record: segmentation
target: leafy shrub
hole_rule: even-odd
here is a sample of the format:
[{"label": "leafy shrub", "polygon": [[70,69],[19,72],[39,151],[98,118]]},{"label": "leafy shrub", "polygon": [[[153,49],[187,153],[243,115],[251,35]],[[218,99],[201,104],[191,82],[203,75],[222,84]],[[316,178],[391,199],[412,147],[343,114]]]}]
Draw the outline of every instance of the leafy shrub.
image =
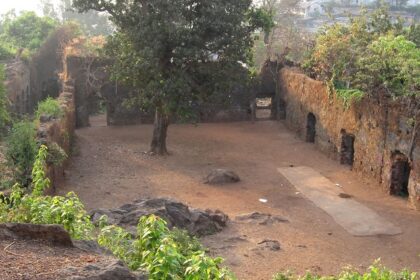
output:
[{"label": "leafy shrub", "polygon": [[40,115],[45,115],[50,116],[54,118],[58,118],[62,116],[63,112],[58,101],[58,100],[48,97],[48,98],[38,103],[38,106],[35,115],[38,120],[42,116]]},{"label": "leafy shrub", "polygon": [[3,132],[9,120],[9,115],[7,105],[7,98],[6,91],[4,83],[5,81],[5,77],[4,66],[0,64],[0,133]]},{"label": "leafy shrub", "polygon": [[8,201],[0,201],[0,222],[15,222],[41,224],[57,224],[62,225],[70,234],[74,239],[91,239],[94,227],[81,202],[77,196],[72,191],[65,196],[42,196],[44,190],[50,186],[50,182],[45,173],[46,160],[48,152],[46,146],[41,146],[37,155],[32,172],[33,180],[33,191],[29,194],[25,194],[22,188],[17,183],[13,188]]},{"label": "leafy shrub", "polygon": [[165,221],[158,217],[152,215],[148,217],[142,217],[139,222],[137,228],[137,238],[133,238],[132,235],[120,227],[112,225],[103,227],[98,238],[98,243],[102,246],[110,250],[116,256],[125,262],[132,270],[142,269],[149,271],[149,278],[157,280],[175,279],[196,280],[225,279],[235,279],[226,269],[220,267],[223,260],[220,258],[211,258],[206,255],[204,250],[198,244],[196,240],[190,237],[184,231],[172,231],[168,229]]},{"label": "leafy shrub", "polygon": [[27,49],[32,52],[38,49],[52,31],[56,28],[57,22],[49,17],[38,17],[35,12],[23,12],[18,16],[10,15],[2,21],[0,40],[6,42],[10,42],[17,49]]},{"label": "leafy shrub", "polygon": [[380,37],[369,45],[366,50],[365,55],[360,57],[357,62],[357,66],[359,70],[356,74],[355,84],[360,88],[367,91],[373,91],[375,87],[385,89],[391,95],[397,96],[400,95],[414,95],[419,94],[420,86],[420,49],[416,47],[415,43],[409,41],[403,36],[395,36],[391,34],[389,35]]},{"label": "leafy shrub", "polygon": [[388,269],[383,266],[377,260],[369,269],[366,273],[362,274],[356,271],[350,269],[346,269],[337,276],[322,276],[316,275],[309,273],[303,276],[297,276],[289,272],[283,273],[279,273],[274,276],[273,280],[415,280],[418,278],[416,273],[412,273],[407,270],[403,270],[400,272],[395,272]]},{"label": "leafy shrub", "polygon": [[325,81],[332,91],[337,93],[338,97],[342,97],[347,107],[349,102],[360,99],[363,93],[373,95],[384,92],[393,97],[405,95],[419,95],[420,77],[419,68],[420,64],[419,60],[420,56],[419,50],[415,43],[406,38],[414,39],[418,33],[419,28],[416,24],[408,28],[403,28],[403,23],[399,21],[393,22],[386,7],[382,7],[370,14],[364,11],[360,16],[351,19],[348,25],[337,23],[326,27],[316,38],[315,46],[305,61],[303,66],[310,75]]},{"label": "leafy shrub", "polygon": [[14,124],[10,134],[7,138],[6,144],[7,148],[6,152],[6,156],[8,163],[13,170],[15,181],[24,186],[29,186],[31,172],[37,151],[36,135],[36,131],[34,123],[29,121],[21,121]]}]

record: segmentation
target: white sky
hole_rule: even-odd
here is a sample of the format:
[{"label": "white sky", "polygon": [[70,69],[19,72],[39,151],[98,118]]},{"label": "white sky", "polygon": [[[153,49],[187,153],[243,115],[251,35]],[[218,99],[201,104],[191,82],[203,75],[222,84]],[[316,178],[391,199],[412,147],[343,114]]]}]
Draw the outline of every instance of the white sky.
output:
[{"label": "white sky", "polygon": [[36,11],[39,13],[41,12],[40,9],[40,1],[38,0],[0,0],[0,14],[3,14],[9,11],[9,10],[14,9],[18,12],[23,10],[27,10]]}]

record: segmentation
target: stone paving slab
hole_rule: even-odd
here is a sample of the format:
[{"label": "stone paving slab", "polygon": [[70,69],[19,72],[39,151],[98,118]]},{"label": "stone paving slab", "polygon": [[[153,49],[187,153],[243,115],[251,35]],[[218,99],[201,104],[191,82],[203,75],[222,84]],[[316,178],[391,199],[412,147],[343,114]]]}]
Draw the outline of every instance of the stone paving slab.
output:
[{"label": "stone paving slab", "polygon": [[351,198],[343,198],[339,196],[343,191],[328,179],[310,167],[301,166],[299,167],[292,167],[278,168],[278,170],[291,184],[307,198],[320,208],[330,215],[333,219],[349,233],[355,236],[393,235],[402,234],[401,229],[391,223],[366,206]]}]

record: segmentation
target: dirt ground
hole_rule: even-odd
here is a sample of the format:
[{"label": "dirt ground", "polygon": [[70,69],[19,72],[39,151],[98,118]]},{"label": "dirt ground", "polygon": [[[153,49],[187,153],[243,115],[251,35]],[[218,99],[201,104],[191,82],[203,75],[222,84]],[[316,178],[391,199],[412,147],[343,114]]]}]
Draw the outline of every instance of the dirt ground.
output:
[{"label": "dirt ground", "polygon": [[[116,127],[106,127],[104,117],[91,118],[92,127],[77,130],[77,143],[74,156],[66,174],[66,180],[58,189],[58,193],[63,194],[69,191],[75,191],[90,209],[116,207],[140,198],[149,197],[172,197],[197,208],[219,209],[228,214],[232,221],[222,233],[202,239],[212,254],[224,257],[227,264],[240,279],[270,279],[274,273],[284,270],[292,270],[298,273],[303,273],[308,270],[322,274],[332,274],[349,265],[361,270],[365,269],[376,259],[381,258],[383,264],[393,269],[409,268],[420,272],[420,213],[410,209],[405,200],[385,195],[372,180],[362,178],[316,150],[314,146],[300,140],[281,123],[269,121],[216,124],[182,125],[171,125],[168,134],[168,145],[171,155],[163,158],[148,156],[142,152],[148,150],[152,129],[150,125]],[[403,229],[403,234],[395,236],[354,237],[339,226],[324,212],[302,196],[277,171],[277,167],[292,165],[310,166],[334,182],[340,184],[345,192]],[[229,168],[238,173],[242,181],[236,184],[221,186],[210,186],[202,183],[205,176],[212,168]],[[268,213],[286,218],[289,222],[267,225],[237,222],[235,216],[254,212]],[[279,241],[281,249],[277,251],[267,250],[256,244],[266,239]],[[266,198],[268,203],[260,203],[259,198]]]},{"label": "dirt ground", "polygon": [[56,280],[62,278],[61,270],[70,267],[77,267],[81,268],[90,264],[96,264],[109,257],[100,256],[93,254],[87,253],[75,248],[55,247],[49,245],[44,242],[32,241],[22,241],[0,240],[0,258],[1,262],[0,271],[0,280]]}]

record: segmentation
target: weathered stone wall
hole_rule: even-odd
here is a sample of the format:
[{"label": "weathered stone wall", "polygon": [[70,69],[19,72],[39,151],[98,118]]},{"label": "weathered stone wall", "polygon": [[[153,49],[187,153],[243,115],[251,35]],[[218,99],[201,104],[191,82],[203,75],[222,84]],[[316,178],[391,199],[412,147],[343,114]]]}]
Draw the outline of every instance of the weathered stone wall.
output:
[{"label": "weathered stone wall", "polygon": [[[135,108],[128,108],[125,104],[125,100],[131,95],[132,89],[110,80],[109,75],[106,71],[106,66],[111,62],[106,60],[95,58],[83,57],[76,55],[68,55],[65,59],[64,71],[65,75],[65,79],[74,81],[75,89],[76,119],[76,127],[82,127],[89,126],[89,116],[97,111],[98,103],[100,99],[105,103],[107,119],[107,125],[127,125],[147,123],[153,123],[154,117],[154,111],[145,112]],[[205,104],[198,105],[192,110],[195,115],[195,120],[199,122],[213,122],[240,121],[249,120],[251,116],[248,110],[249,102],[248,97],[238,89],[238,91],[231,94],[227,94],[223,100],[211,100]],[[229,105],[228,104],[227,99],[231,99]],[[178,122],[175,118],[171,121]]]},{"label": "weathered stone wall", "polygon": [[29,101],[29,113],[36,109],[38,102],[43,100],[48,97],[57,98],[62,90],[61,78],[60,75],[63,70],[63,48],[74,38],[75,34],[74,26],[70,25],[64,25],[55,30],[47,39],[33,57],[32,57],[30,65],[31,77],[31,93]]},{"label": "weathered stone wall", "polygon": [[[48,119],[40,122],[38,130],[38,138],[39,142],[50,146],[54,143],[58,144],[66,153],[68,156],[70,155],[72,142],[76,125],[74,93],[74,86],[67,82],[58,98],[59,103],[63,113],[62,117],[55,119]],[[64,176],[64,169],[67,163],[66,159],[62,164],[58,165],[49,164],[48,169],[48,177],[50,178],[52,185],[51,191],[54,192],[57,184]]]},{"label": "weathered stone wall", "polygon": [[9,101],[10,107],[10,111],[15,114],[19,115],[28,113],[29,109],[29,102],[31,94],[30,77],[30,68],[28,63],[23,61],[19,59],[14,59],[6,62],[5,72],[6,76],[6,81],[5,81],[7,96]]},{"label": "weathered stone wall", "polygon": [[342,138],[344,134],[354,136],[354,157],[353,170],[366,176],[374,178],[380,183],[387,192],[391,192],[390,188],[392,159],[393,153],[398,151],[410,158],[411,170],[409,184],[409,198],[413,205],[420,210],[420,136],[413,143],[413,134],[420,134],[418,125],[415,132],[413,117],[419,106],[419,100],[393,101],[387,98],[375,99],[366,98],[346,109],[342,101],[335,96],[329,96],[327,88],[323,82],[314,80],[301,73],[297,69],[283,68],[279,74],[279,93],[285,112],[285,122],[288,127],[293,130],[305,140],[307,136],[308,115],[311,113],[315,115],[316,123],[315,145],[322,151],[331,157],[338,160],[341,156]]}]

